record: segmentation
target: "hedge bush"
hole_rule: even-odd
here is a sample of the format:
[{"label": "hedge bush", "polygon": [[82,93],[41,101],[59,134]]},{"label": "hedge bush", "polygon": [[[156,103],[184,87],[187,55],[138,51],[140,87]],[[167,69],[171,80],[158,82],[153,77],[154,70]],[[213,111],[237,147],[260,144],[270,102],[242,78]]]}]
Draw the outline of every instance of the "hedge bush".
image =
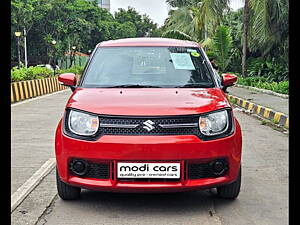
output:
[{"label": "hedge bush", "polygon": [[[15,82],[27,80],[39,79],[54,76],[54,71],[45,67],[41,67],[37,66],[33,67],[32,66],[27,68],[23,66],[19,69],[17,67],[13,67],[11,70],[11,82]],[[73,67],[68,69],[55,70],[56,76],[57,74],[68,73],[68,72],[78,74],[82,74],[84,67],[76,66]]]},{"label": "hedge bush", "polygon": [[259,88],[273,91],[277,93],[285,94],[289,94],[289,81],[285,81],[277,82],[269,81],[267,78],[263,77],[247,77],[245,78],[241,77],[238,73],[238,79],[237,83],[242,85],[255,87]]},{"label": "hedge bush", "polygon": [[248,67],[247,65],[248,76],[251,77],[264,77],[268,79],[268,81],[276,82],[287,81],[289,77],[289,70],[287,66],[279,60],[274,58],[270,59],[258,58],[248,58],[247,61]]},{"label": "hedge bush", "polygon": [[11,81],[14,82],[27,80],[38,79],[45,77],[49,77],[49,76],[53,75],[53,71],[47,68],[43,67],[31,67],[25,68],[27,67],[22,67],[19,69],[16,67],[15,67],[11,69]]},{"label": "hedge bush", "polygon": [[61,69],[56,71],[57,74],[68,73],[72,73],[76,74],[81,75],[84,69],[84,66],[73,66],[73,67],[66,69]]}]

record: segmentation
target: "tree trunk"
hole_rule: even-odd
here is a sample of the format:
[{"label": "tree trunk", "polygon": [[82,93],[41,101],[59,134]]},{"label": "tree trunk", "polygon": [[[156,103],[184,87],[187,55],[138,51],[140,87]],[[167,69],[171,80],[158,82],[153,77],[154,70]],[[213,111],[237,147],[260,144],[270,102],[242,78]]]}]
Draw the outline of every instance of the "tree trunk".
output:
[{"label": "tree trunk", "polygon": [[245,0],[244,11],[244,21],[243,38],[243,48],[242,65],[242,75],[243,77],[247,77],[247,66],[246,62],[247,56],[248,43],[248,39],[249,21],[249,0]]}]

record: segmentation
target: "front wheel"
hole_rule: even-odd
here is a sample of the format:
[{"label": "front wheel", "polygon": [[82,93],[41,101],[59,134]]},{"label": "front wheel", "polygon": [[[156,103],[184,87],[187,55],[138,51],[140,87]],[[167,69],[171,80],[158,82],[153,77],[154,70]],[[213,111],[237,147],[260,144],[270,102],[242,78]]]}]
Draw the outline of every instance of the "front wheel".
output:
[{"label": "front wheel", "polygon": [[230,184],[219,187],[217,189],[218,196],[227,199],[236,199],[238,196],[240,191],[241,183],[241,165],[240,168],[237,180]]},{"label": "front wheel", "polygon": [[64,200],[74,200],[79,198],[80,196],[81,188],[71,186],[67,184],[62,181],[61,180],[58,173],[57,168],[56,170],[56,180],[58,195]]}]

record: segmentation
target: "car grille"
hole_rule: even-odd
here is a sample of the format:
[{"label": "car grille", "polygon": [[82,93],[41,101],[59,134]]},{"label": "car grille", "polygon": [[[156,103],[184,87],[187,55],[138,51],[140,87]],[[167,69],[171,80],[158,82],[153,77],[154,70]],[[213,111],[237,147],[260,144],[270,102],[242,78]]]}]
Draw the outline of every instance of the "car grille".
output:
[{"label": "car grille", "polygon": [[209,163],[205,163],[207,164],[189,164],[188,167],[188,179],[196,179],[207,178],[211,178],[215,177],[224,176],[226,171],[226,169],[224,173],[218,175],[214,174],[214,173]]},{"label": "car grille", "polygon": [[169,117],[149,117],[145,118],[141,117],[126,118],[118,117],[104,117],[100,116],[100,126],[99,133],[103,135],[195,135],[199,136],[200,134],[198,126],[198,120],[199,116],[191,116]]},{"label": "car grille", "polygon": [[[98,164],[100,163],[87,162],[87,170],[85,174],[80,176],[80,177],[87,178],[105,179],[109,179],[110,175],[110,167],[108,163],[103,164],[105,163]],[[74,175],[75,175],[72,171],[70,168],[70,173]],[[77,174],[76,176],[78,176]],[[71,162],[70,163],[71,165]],[[70,167],[71,169],[71,166]]]},{"label": "car grille", "polygon": [[103,164],[89,163],[88,169],[86,175],[84,176],[91,178],[105,179],[109,179],[109,164]]}]

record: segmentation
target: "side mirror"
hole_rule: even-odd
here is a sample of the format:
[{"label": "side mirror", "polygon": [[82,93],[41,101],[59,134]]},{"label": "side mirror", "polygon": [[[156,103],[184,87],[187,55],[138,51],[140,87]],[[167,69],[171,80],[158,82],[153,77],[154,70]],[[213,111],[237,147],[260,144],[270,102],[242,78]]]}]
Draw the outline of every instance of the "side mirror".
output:
[{"label": "side mirror", "polygon": [[76,77],[74,73],[65,73],[58,76],[58,78],[59,83],[61,83],[63,85],[71,87],[72,91],[76,90],[75,89],[76,84],[77,82]]},{"label": "side mirror", "polygon": [[233,86],[234,84],[237,80],[237,76],[229,73],[225,73],[227,74],[222,74],[222,82],[223,90],[226,92],[227,87]]}]

